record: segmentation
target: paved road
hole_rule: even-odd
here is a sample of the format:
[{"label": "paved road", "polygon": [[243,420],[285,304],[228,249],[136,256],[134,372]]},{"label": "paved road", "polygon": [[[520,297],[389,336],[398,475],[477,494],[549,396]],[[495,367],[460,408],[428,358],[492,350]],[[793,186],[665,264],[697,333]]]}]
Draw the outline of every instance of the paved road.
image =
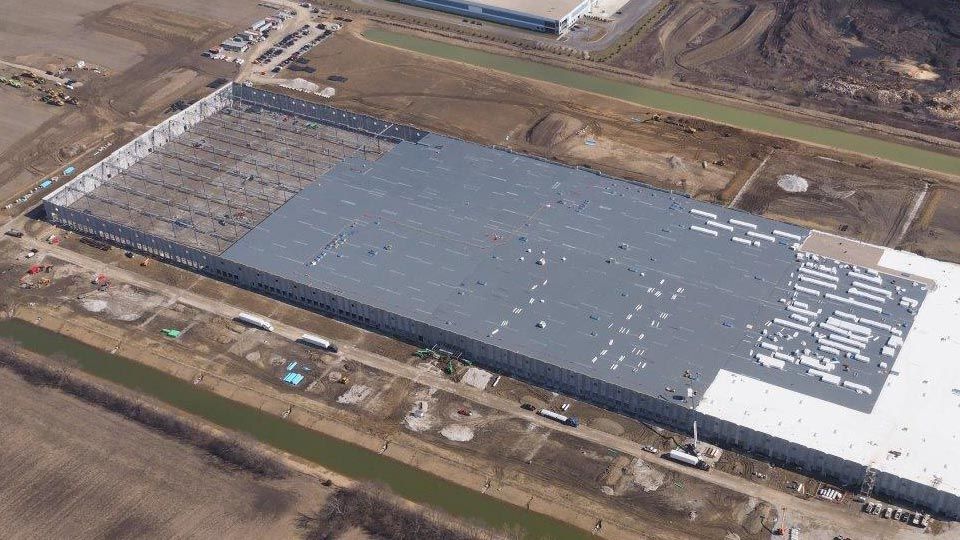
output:
[{"label": "paved road", "polygon": [[[656,459],[656,466],[700,479],[705,482],[763,499],[778,508],[787,508],[791,523],[799,515],[809,521],[831,523],[838,527],[837,531],[856,538],[872,537],[876,539],[899,532],[898,539],[920,530],[910,528],[903,528],[880,519],[861,519],[851,512],[851,508],[815,500],[804,500],[778,489],[719,471],[702,471],[663,459]],[[340,347],[341,354],[370,367],[460,396],[470,401],[531,422],[550,430],[557,431],[634,456],[644,458],[648,457],[639,444],[587,426],[571,428],[520,409],[516,402],[453,381],[443,376],[348,345]],[[152,280],[136,273],[113,266],[79,253],[26,236],[21,240],[25,249],[33,248],[92,272],[107,272],[114,279],[130,283],[149,291],[166,295],[194,308],[231,319],[241,312],[242,308]],[[299,338],[307,330],[274,321],[275,333],[292,340]],[[11,223],[21,229],[25,218],[19,217]]]}]

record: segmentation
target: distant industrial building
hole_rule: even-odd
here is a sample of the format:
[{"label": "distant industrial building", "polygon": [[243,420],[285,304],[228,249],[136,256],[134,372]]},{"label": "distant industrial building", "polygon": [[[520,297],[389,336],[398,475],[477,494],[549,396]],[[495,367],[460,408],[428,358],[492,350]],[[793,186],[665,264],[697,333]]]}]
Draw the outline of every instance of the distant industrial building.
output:
[{"label": "distant industrial building", "polygon": [[228,85],[151,129],[44,198],[45,212],[53,223],[185,266],[218,279],[382,333],[459,353],[478,365],[657,424],[688,432],[696,421],[703,439],[758,455],[854,489],[914,504],[951,517],[960,517],[960,468],[954,462],[960,436],[960,364],[960,267],[919,256],[844,239],[843,249],[829,250],[841,239],[622,180],[244,86]]},{"label": "distant industrial building", "polygon": [[221,48],[223,51],[239,53],[244,52],[249,48],[249,42],[244,40],[237,37],[235,37],[221,43]]},{"label": "distant industrial building", "polygon": [[569,30],[576,22],[590,10],[591,0],[548,0],[541,2],[526,0],[401,0],[402,3],[452,13],[466,17],[481,19],[540,32],[556,34],[562,34]]}]

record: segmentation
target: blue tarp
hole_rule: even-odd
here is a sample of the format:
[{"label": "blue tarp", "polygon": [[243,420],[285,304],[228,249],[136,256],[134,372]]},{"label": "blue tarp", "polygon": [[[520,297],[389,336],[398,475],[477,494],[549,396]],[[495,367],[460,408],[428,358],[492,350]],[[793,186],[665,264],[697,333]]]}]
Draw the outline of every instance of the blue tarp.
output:
[{"label": "blue tarp", "polygon": [[303,380],[304,376],[296,373],[288,373],[282,380],[287,383],[295,386],[299,384]]},{"label": "blue tarp", "polygon": [[39,187],[44,189],[47,188],[53,184],[52,180],[47,179],[40,183]]},{"label": "blue tarp", "polygon": [[75,167],[73,166],[69,166],[64,170],[63,174],[68,175],[72,174],[75,170]]}]

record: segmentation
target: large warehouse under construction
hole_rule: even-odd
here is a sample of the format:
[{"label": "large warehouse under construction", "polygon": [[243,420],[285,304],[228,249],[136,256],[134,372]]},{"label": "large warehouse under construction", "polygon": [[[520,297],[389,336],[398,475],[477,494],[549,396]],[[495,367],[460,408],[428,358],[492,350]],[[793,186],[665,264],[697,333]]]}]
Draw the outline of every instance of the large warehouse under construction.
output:
[{"label": "large warehouse under construction", "polygon": [[960,273],[955,265],[878,247],[840,239],[622,180],[244,86],[228,85],[150,130],[46,197],[43,205],[52,222],[407,341],[454,351],[485,367],[631,415],[687,432],[696,420],[701,437],[724,446],[744,450],[862,490],[922,506],[950,517],[960,517],[960,466],[951,462],[960,444],[953,426],[960,415],[960,340],[949,333],[960,326]]}]

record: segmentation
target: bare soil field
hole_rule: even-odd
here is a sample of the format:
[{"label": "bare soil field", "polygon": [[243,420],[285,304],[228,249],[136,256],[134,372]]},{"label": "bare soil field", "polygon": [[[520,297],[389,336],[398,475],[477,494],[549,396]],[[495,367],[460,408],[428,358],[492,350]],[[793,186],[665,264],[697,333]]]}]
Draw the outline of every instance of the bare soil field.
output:
[{"label": "bare soil field", "polygon": [[[551,85],[526,80],[373,44],[349,33],[341,33],[307,54],[317,72],[309,77],[320,85],[334,84],[338,92],[331,104],[420,126],[445,134],[552,158],[573,165],[585,165],[610,174],[649,183],[668,189],[681,189],[709,197],[723,189],[736,174],[737,169],[762,147],[761,143],[730,137],[704,126],[693,137],[686,126],[653,120],[653,113],[627,104]],[[345,83],[330,83],[326,77],[337,74],[348,78]]]},{"label": "bare soil field", "polygon": [[[328,40],[307,55],[317,72],[309,76],[317,83],[337,87],[334,106],[381,116],[485,144],[495,144],[574,165],[584,165],[609,174],[689,194],[701,200],[730,204],[778,219],[879,244],[939,254],[946,260],[960,262],[960,245],[952,242],[959,223],[943,219],[936,235],[906,235],[914,219],[931,214],[925,207],[938,199],[921,196],[927,186],[942,186],[941,200],[954,196],[955,177],[917,173],[913,170],[691,120],[666,116],[622,102],[374,44],[346,31]],[[792,173],[810,181],[810,187],[805,193],[788,193],[776,185],[779,178]],[[699,28],[709,21],[691,13],[690,23]],[[332,74],[347,77],[345,83],[326,80]]]},{"label": "bare soil field", "polygon": [[[0,116],[0,153],[18,140],[34,130],[53,116],[56,112],[52,107],[35,101],[26,95],[27,93],[9,86],[2,86],[0,90],[0,110],[4,110],[4,114]],[[0,70],[2,76],[6,70]]]},{"label": "bare soil field", "polygon": [[[753,497],[717,487],[664,467],[657,453],[638,460],[568,434],[556,432],[472,400],[355,361],[352,353],[334,356],[172,301],[128,303],[134,295],[145,300],[157,294],[115,280],[112,293],[83,296],[93,290],[86,271],[42,253],[28,261],[12,239],[0,239],[0,286],[9,293],[0,300],[0,311],[30,311],[29,319],[73,335],[192,381],[203,372],[202,386],[277,415],[292,406],[291,419],[449,478],[470,479],[468,485],[521,504],[535,500],[534,509],[575,499],[584,517],[605,515],[604,525],[638,527],[652,538],[722,538],[730,531],[742,538],[765,538],[761,521],[772,518],[774,510]],[[484,393],[522,403],[557,409],[566,401],[584,425],[665,451],[683,440],[681,436],[503,376],[495,389],[488,386]],[[182,282],[212,298],[227,298],[242,311],[270,301],[251,293],[230,294],[235,288],[155,261],[145,269],[116,250],[86,252],[101,259],[108,274],[113,265],[166,277],[165,282]],[[365,351],[381,351],[390,340],[274,301],[271,319],[303,327],[327,329],[348,328],[342,340]],[[796,473],[754,463],[750,459],[724,451],[721,469],[754,483],[753,471],[764,471],[764,485],[785,490],[789,481],[812,482]],[[30,263],[39,260],[54,265],[49,286],[24,290],[15,285]],[[397,342],[387,351],[422,373],[441,375],[443,366],[408,356],[413,347]],[[291,360],[310,368],[303,383],[294,388],[278,380]],[[184,332],[177,340],[161,337],[160,328],[178,327]],[[27,229],[44,237],[52,227],[39,221]],[[460,365],[452,378],[462,384],[466,366]],[[895,531],[877,519],[874,533]],[[68,236],[64,244],[91,250]],[[93,312],[87,299],[106,303]],[[857,508],[849,504],[850,519],[858,518]],[[815,526],[835,529],[815,519],[807,530]],[[424,403],[422,418],[411,414]],[[173,274],[185,274],[191,279],[174,279]],[[354,430],[366,435],[358,440]]]},{"label": "bare soil field", "polygon": [[[213,26],[225,29],[248,24],[269,11],[253,2],[232,2],[228,0],[215,0],[200,3],[187,0],[121,2],[117,0],[99,0],[61,1],[45,4],[41,10],[34,5],[13,0],[1,0],[0,7],[7,25],[0,26],[0,50],[4,59],[46,69],[47,64],[54,65],[81,60],[118,72],[125,70],[153,53],[143,39],[147,35],[195,39]],[[133,32],[144,32],[145,36],[123,35],[116,31],[105,31],[99,26],[125,28]]]},{"label": "bare soil field", "polygon": [[[100,159],[113,148],[154,124],[174,101],[194,99],[210,91],[205,86],[218,77],[233,77],[236,65],[200,58],[200,52],[271,11],[252,2],[237,3],[226,0],[198,3],[185,0],[122,3],[115,0],[89,0],[55,3],[38,10],[34,4],[0,0],[0,11],[5,15],[0,23],[0,59],[55,72],[69,68],[65,75],[83,84],[70,93],[78,99],[78,105],[53,106],[39,103],[15,109],[22,118],[18,129],[0,137],[0,199],[4,201],[70,163],[80,170]],[[17,91],[26,101],[40,98],[41,91],[52,87],[49,82],[39,88],[24,87]],[[0,102],[7,103],[6,93],[13,88],[0,89]],[[86,69],[76,69],[79,60],[86,62]]]},{"label": "bare soil field", "polygon": [[960,257],[957,250],[960,245],[960,190],[955,186],[938,184],[931,188],[923,206],[904,238],[901,247],[934,258],[956,261]]},{"label": "bare soil field", "polygon": [[[774,153],[743,192],[738,204],[741,209],[775,219],[794,223],[875,244],[896,247],[900,233],[909,223],[912,208],[925,189],[926,177],[916,174],[905,174],[898,178],[882,178],[869,164],[823,159],[809,159],[794,152],[785,150]],[[803,192],[789,192],[777,183],[786,175],[795,175],[806,181],[808,187]],[[947,260],[960,260],[960,254],[954,247],[954,253],[947,256]]]},{"label": "bare soil field", "polygon": [[0,488],[0,527],[8,538],[128,538],[165,537],[297,538],[296,519],[299,513],[317,511],[330,490],[314,478],[298,474],[283,480],[264,480],[242,472],[229,470],[205,453],[56,390],[34,387],[5,369],[0,369],[0,394],[4,395],[0,414],[0,472],[5,480]]},{"label": "bare soil field", "polygon": [[956,121],[960,116],[960,32],[960,6],[954,2],[898,0],[876,0],[854,3],[835,0],[788,0],[760,3],[749,0],[675,1],[648,33],[609,60],[610,64],[634,72],[731,92],[762,101],[771,100],[920,132],[957,141],[960,137]]},{"label": "bare soil field", "polygon": [[[171,362],[193,363],[210,371],[200,385],[217,385],[220,378],[259,394],[253,403],[278,415],[283,409],[266,395],[272,395],[296,405],[292,418],[317,414],[346,424],[390,445],[388,455],[410,455],[415,463],[453,463],[463,471],[481,475],[497,493],[548,485],[578,494],[588,515],[619,514],[631,517],[614,521],[633,527],[643,525],[653,538],[712,538],[733,530],[744,539],[764,536],[745,515],[750,512],[750,498],[697,481],[681,479],[656,465],[657,457],[641,467],[643,474],[666,478],[663,488],[635,479],[633,460],[623,466],[616,462],[618,455],[602,446],[551,431],[455,395],[365,365],[346,355],[333,355],[170,301],[149,300],[156,295],[129,284],[115,282],[108,293],[92,293],[87,272],[48,256],[42,260],[53,265],[48,286],[26,290],[17,288],[18,280],[30,261],[11,248],[12,242],[0,239],[5,262],[0,268],[0,284],[11,293],[0,304],[0,312],[27,305],[44,306],[43,322],[64,321],[88,334],[121,336],[103,340],[123,356],[143,352],[183,377],[193,379],[199,372]],[[427,372],[441,374],[441,366],[410,357],[413,347],[354,329],[341,340],[377,353],[393,341],[387,352]],[[580,403],[574,404],[586,425],[626,426],[624,432],[654,433],[638,423]],[[341,324],[276,302],[271,319],[323,329]],[[498,395],[540,395],[542,404],[559,407],[561,397],[505,377],[492,392]],[[306,378],[296,388],[279,382],[288,364],[295,361]],[[104,262],[142,268],[116,250],[101,254]],[[202,278],[211,297],[224,298],[232,287]],[[184,330],[178,339],[163,338],[159,330],[172,327]],[[426,404],[422,419],[411,414],[421,401]],[[250,309],[243,296],[237,295],[231,301]],[[229,388],[230,397],[239,399],[243,393]],[[454,378],[460,378],[467,368],[461,365]],[[630,469],[611,478],[611,470]]]}]

